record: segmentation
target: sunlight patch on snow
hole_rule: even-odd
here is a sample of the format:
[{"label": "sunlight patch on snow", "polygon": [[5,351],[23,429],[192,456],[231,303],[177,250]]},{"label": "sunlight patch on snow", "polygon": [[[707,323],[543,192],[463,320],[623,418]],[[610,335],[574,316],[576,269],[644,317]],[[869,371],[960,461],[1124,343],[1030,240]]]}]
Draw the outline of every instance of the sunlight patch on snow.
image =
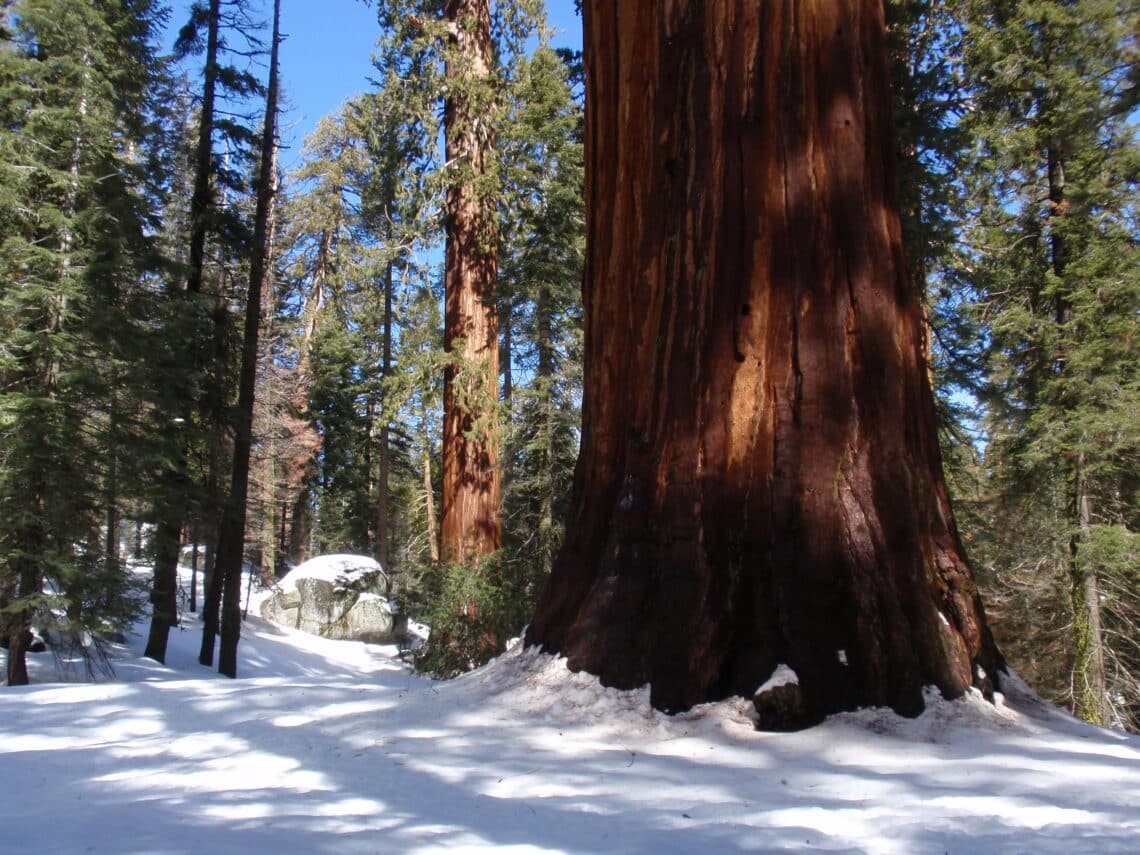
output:
[{"label": "sunlight patch on snow", "polygon": [[[240,750],[231,745],[232,756],[211,758],[207,754],[199,753],[197,762],[190,761],[168,770],[147,772],[141,776],[134,770],[103,775],[90,780],[100,784],[115,784],[118,790],[155,795],[166,788],[175,793],[198,792],[202,793],[257,792],[268,790],[289,790],[297,792],[329,792],[335,789],[323,774],[302,768],[297,760],[245,747]],[[162,752],[144,751],[120,751],[120,757],[133,759],[157,756]]]},{"label": "sunlight patch on snow", "polygon": [[269,719],[269,723],[276,727],[288,728],[305,726],[313,723],[314,719],[310,715],[300,714],[287,714]]}]

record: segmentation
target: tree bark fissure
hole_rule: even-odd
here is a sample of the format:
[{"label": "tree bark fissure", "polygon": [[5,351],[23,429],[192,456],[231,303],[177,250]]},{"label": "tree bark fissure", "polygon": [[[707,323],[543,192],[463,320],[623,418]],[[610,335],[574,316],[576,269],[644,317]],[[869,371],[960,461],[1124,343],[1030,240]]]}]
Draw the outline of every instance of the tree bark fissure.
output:
[{"label": "tree bark fissure", "polygon": [[527,637],[615,686],[650,684],[654,704],[669,711],[728,694],[750,694],[782,661],[797,670],[810,716],[873,703],[917,714],[925,684],[955,696],[1000,666],[955,530],[942,477],[934,409],[922,352],[921,313],[907,280],[894,187],[882,5],[868,0],[754,4],[736,0],[671,5],[667,10],[586,2],[588,259],[585,282],[586,356],[582,446],[565,544]]}]

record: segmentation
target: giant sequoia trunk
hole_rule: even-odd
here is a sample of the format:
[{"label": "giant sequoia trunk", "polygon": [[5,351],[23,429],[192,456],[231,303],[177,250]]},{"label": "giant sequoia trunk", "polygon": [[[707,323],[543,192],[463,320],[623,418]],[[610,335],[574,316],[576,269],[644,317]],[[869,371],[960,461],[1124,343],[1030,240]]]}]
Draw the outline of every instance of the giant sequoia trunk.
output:
[{"label": "giant sequoia trunk", "polygon": [[465,565],[501,546],[499,444],[496,410],[498,403],[498,333],[495,306],[497,275],[497,238],[495,200],[486,189],[494,141],[486,118],[491,98],[491,37],[489,0],[446,0],[445,11],[453,42],[448,53],[447,74],[450,86],[446,107],[446,157],[454,172],[448,192],[448,219],[445,280],[445,349],[452,357],[445,384],[441,543],[443,559]]},{"label": "giant sequoia trunk", "polygon": [[669,711],[733,694],[750,695],[783,662],[799,675],[805,721],[859,705],[884,704],[911,715],[921,710],[924,685],[955,697],[975,683],[986,687],[1003,661],[993,642],[956,532],[941,469],[934,406],[923,359],[920,305],[907,280],[895,193],[883,4],[878,0],[712,0],[645,4],[586,0],[588,256],[584,288],[587,342],[582,445],[565,542],[527,638],[619,688],[651,683],[653,705]]}]

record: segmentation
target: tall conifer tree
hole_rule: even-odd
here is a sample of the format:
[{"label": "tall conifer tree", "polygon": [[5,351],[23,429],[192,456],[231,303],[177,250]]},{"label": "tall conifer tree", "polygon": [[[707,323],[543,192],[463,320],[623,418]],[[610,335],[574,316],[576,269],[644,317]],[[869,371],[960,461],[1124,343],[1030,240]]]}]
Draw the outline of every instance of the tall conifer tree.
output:
[{"label": "tall conifer tree", "polygon": [[138,358],[145,314],[138,282],[154,268],[147,235],[151,229],[142,163],[157,67],[152,41],[159,14],[150,2],[121,3],[68,0],[22,0],[5,6],[11,40],[0,52],[0,296],[0,435],[0,622],[8,644],[8,683],[27,683],[24,653],[28,627],[36,614],[45,619],[61,605],[76,628],[98,626],[97,604],[109,605],[124,576],[117,560],[116,504],[119,478],[128,468],[130,416],[142,403],[130,399],[130,364]]},{"label": "tall conifer tree", "polygon": [[[1140,726],[1140,663],[1134,639],[1138,607],[1135,566],[1140,454],[1140,353],[1135,332],[1140,309],[1140,264],[1136,236],[1140,152],[1132,111],[1140,14],[1135,4],[1108,0],[976,0],[968,4],[967,62],[977,104],[967,123],[978,143],[970,179],[978,210],[968,237],[981,317],[990,331],[987,464],[991,470],[995,532],[984,550],[1014,604],[1017,591],[1031,592],[1024,608],[1005,608],[1006,640],[1017,663],[1044,689],[1066,694],[1076,714],[1096,723]],[[1021,614],[1057,614],[1059,621],[1023,620]],[[1070,626],[1065,638],[1056,635],[1056,623]]]}]

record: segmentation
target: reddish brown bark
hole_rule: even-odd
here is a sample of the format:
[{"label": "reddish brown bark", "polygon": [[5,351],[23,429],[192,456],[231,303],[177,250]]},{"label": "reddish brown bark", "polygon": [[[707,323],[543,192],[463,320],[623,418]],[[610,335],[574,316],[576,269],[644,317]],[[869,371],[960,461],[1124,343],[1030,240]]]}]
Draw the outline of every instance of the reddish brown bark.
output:
[{"label": "reddish brown bark", "polygon": [[488,0],[448,0],[444,7],[452,39],[446,73],[453,84],[446,106],[446,157],[455,174],[448,192],[448,221],[445,281],[445,350],[454,357],[445,377],[441,549],[444,560],[465,564],[497,550],[501,546],[499,448],[497,416],[499,355],[495,304],[497,277],[497,231],[495,223],[495,201],[485,188],[494,142],[487,121],[491,59],[490,9]]},{"label": "reddish brown bark", "polygon": [[941,469],[934,406],[922,352],[922,314],[907,280],[896,199],[883,13],[881,0],[696,0],[641,4],[586,0],[588,254],[585,279],[586,347],[583,440],[565,543],[527,638],[619,688],[652,683],[652,703],[669,711],[733,694],[750,695],[781,662],[798,672],[808,719],[860,705],[880,704],[916,714],[927,684],[952,697],[991,678],[1001,664],[957,536]]}]

